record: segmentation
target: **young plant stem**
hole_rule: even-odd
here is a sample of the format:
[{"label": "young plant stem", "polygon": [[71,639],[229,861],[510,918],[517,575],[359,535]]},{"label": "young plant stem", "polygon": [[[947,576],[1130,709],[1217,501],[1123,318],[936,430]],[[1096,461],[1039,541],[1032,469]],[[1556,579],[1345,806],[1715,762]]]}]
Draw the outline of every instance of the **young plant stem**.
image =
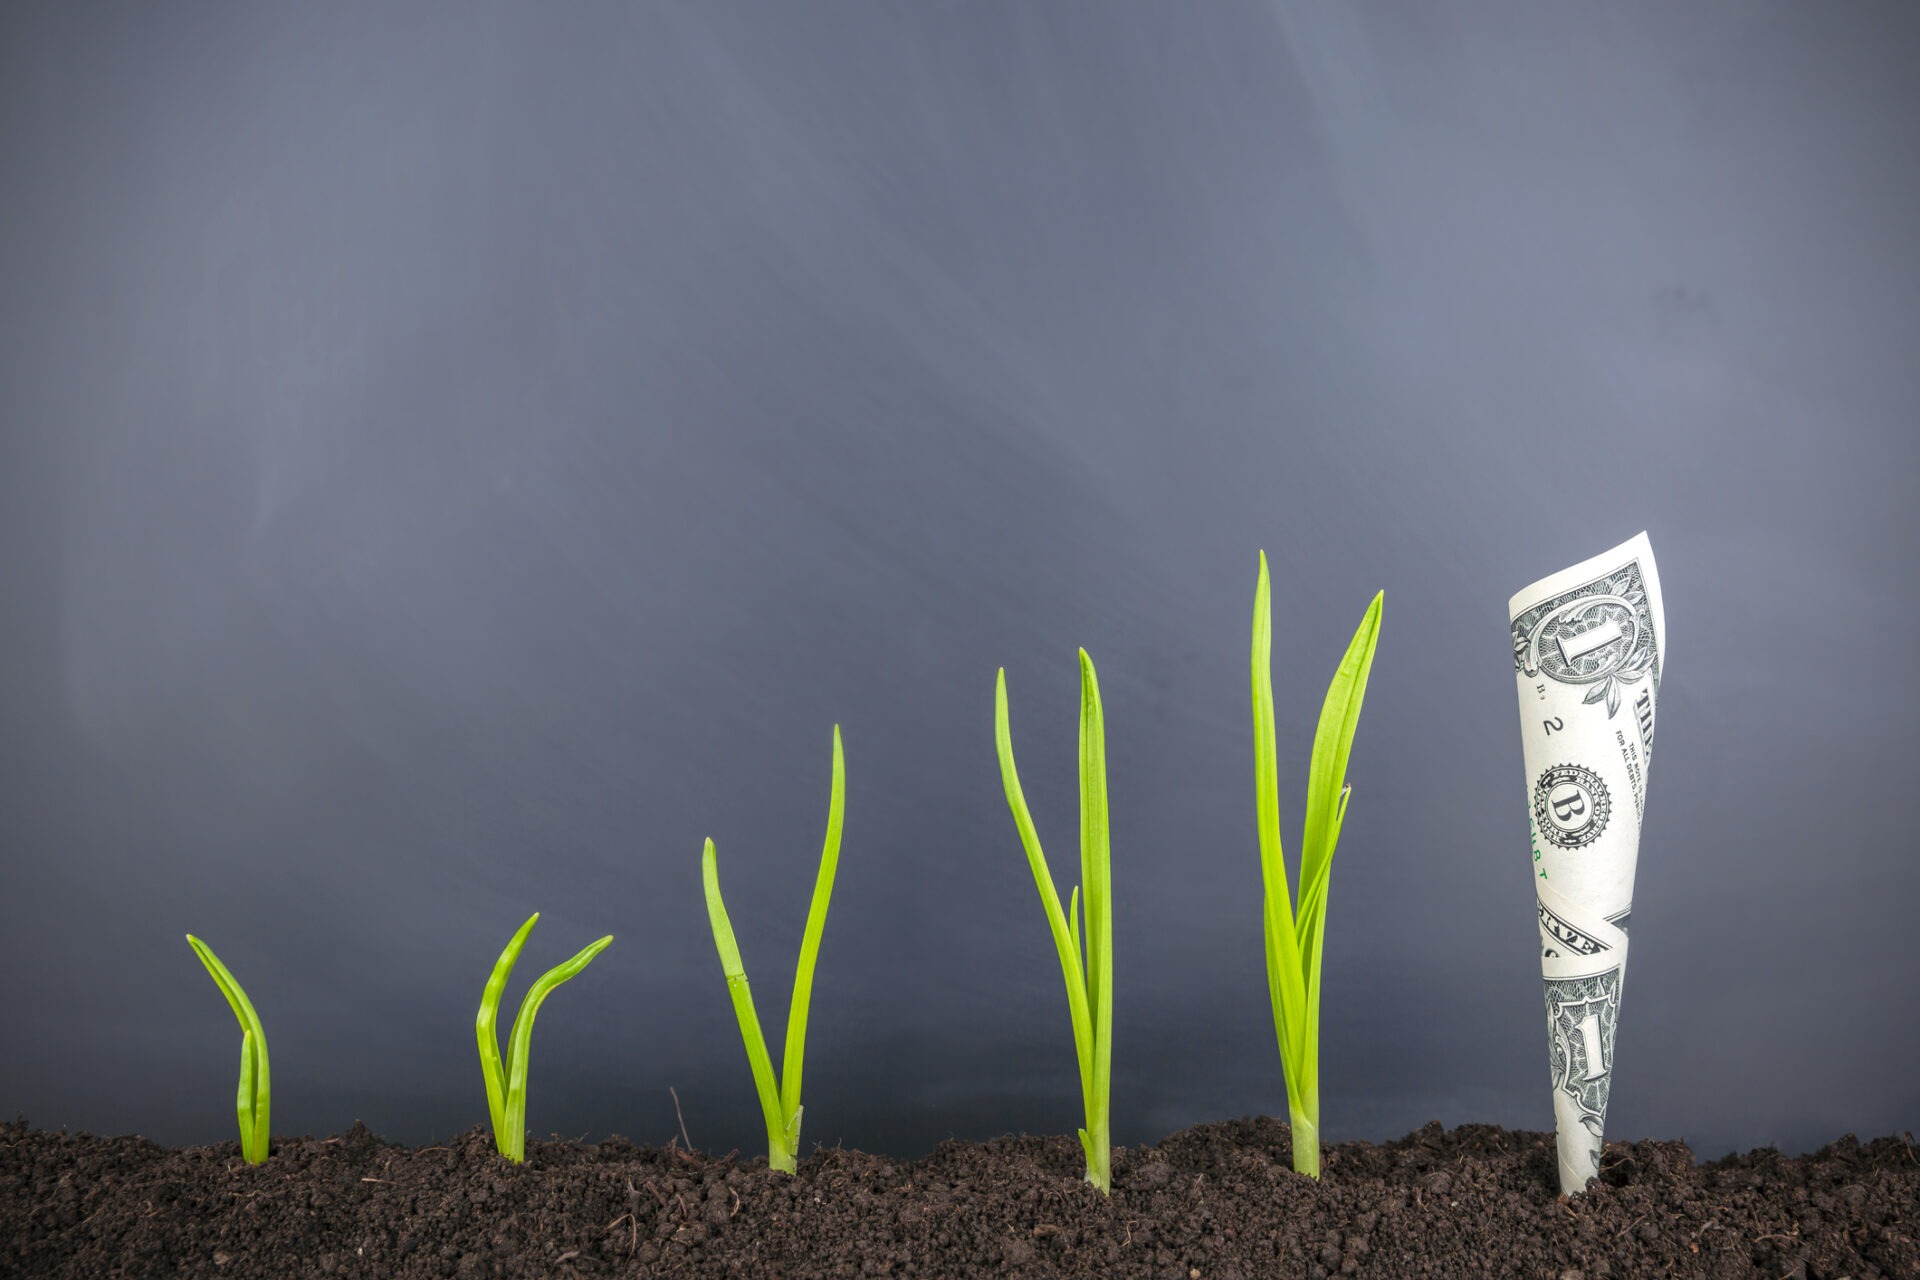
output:
[{"label": "young plant stem", "polygon": [[206,944],[189,933],[186,939],[226,999],[243,1031],[236,1109],[243,1157],[248,1164],[260,1164],[266,1160],[269,1148],[271,1091],[267,1046],[262,1023],[243,988]]},{"label": "young plant stem", "polygon": [[1344,776],[1378,639],[1384,593],[1375,594],[1329,687],[1314,738],[1299,874],[1298,912],[1289,888],[1279,828],[1276,736],[1271,679],[1271,613],[1268,565],[1262,551],[1257,579],[1250,667],[1255,743],[1256,820],[1263,886],[1263,926],[1270,999],[1287,1092],[1295,1170],[1317,1178],[1321,1169],[1318,1059],[1322,962],[1330,869],[1350,795]]},{"label": "young plant stem", "polygon": [[702,859],[703,884],[711,927],[750,1064],[767,1131],[770,1169],[791,1174],[796,1171],[802,1115],[801,1088],[808,1016],[816,964],[836,871],[842,836],[844,808],[844,765],[839,725],[833,730],[831,794],[826,836],[796,968],[780,1075],[776,1078],[734,932],[719,888],[715,847],[711,839],[705,841]]},{"label": "young plant stem", "polygon": [[498,1007],[506,985],[528,937],[539,918],[537,911],[521,926],[500,955],[486,985],[476,1021],[476,1037],[488,1099],[490,1121],[499,1153],[516,1164],[525,1161],[525,1120],[532,1027],[539,1007],[553,990],[579,973],[613,940],[610,935],[595,941],[564,963],[544,973],[526,993],[511,1029],[506,1059],[500,1056],[496,1026]]},{"label": "young plant stem", "polygon": [[1317,1094],[1303,1099],[1298,1106],[1289,1098],[1289,1110],[1294,1168],[1298,1172],[1317,1179],[1321,1173],[1321,1158],[1319,1134],[1319,1103]]},{"label": "young plant stem", "polygon": [[1086,1125],[1078,1132],[1087,1163],[1086,1179],[1104,1194],[1110,1191],[1110,1143],[1112,939],[1110,837],[1102,709],[1094,666],[1083,648],[1079,653],[1082,689],[1079,740],[1081,871],[1085,902],[1084,935],[1081,919],[1082,888],[1073,889],[1069,911],[1064,914],[1019,781],[1011,743],[1004,668],[996,680],[996,742],[1005,793],[1042,902],[1064,978],[1080,1076]]}]

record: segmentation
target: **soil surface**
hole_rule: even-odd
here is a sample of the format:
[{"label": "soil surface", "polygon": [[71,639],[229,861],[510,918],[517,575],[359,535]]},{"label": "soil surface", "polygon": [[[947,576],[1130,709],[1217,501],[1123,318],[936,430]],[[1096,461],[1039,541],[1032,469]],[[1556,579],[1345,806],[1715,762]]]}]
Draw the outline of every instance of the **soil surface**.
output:
[{"label": "soil surface", "polygon": [[1267,1277],[1758,1277],[1824,1280],[1920,1276],[1920,1156],[1909,1134],[1861,1144],[1851,1136],[1799,1159],[1764,1150],[1698,1166],[1684,1142],[1608,1143],[1600,1182],[1574,1200],[1556,1195],[1552,1135],[1472,1125],[1445,1132],[1435,1123],[1395,1143],[1329,1146],[1320,1183],[1292,1174],[1288,1126],[1265,1118],[1194,1127],[1153,1146],[1115,1152],[1110,1199],[1085,1184],[1072,1137],[1023,1137],[942,1145],[924,1159],[903,1162],[841,1149],[814,1152],[793,1177],[770,1173],[765,1162],[626,1143],[531,1142],[525,1166],[505,1164],[479,1129],[446,1145],[412,1149],[385,1143],[361,1127],[334,1139],[277,1141],[265,1166],[245,1166],[235,1143],[177,1149],[138,1139],[71,1136],[0,1123],[0,1274],[9,1277],[750,1277],[1151,1277],[1155,1280],[1263,1280]]}]

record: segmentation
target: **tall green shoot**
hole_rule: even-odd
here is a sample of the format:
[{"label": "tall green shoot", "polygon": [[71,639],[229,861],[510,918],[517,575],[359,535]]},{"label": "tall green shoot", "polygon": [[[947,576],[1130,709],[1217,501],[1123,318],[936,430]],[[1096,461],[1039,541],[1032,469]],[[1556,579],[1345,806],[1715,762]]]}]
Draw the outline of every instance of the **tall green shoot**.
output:
[{"label": "tall green shoot", "polygon": [[844,769],[840,728],[833,728],[831,792],[825,840],[795,972],[780,1076],[776,1079],[735,936],[719,889],[715,848],[711,838],[705,841],[702,859],[703,883],[711,927],[748,1057],[767,1130],[770,1168],[790,1174],[795,1172],[802,1116],[801,1089],[807,1022],[817,957],[834,881],[841,844],[844,807]]},{"label": "tall green shoot", "polygon": [[1065,981],[1081,1083],[1086,1124],[1078,1133],[1086,1159],[1086,1179],[1106,1195],[1110,1190],[1110,1134],[1112,939],[1110,851],[1103,717],[1095,669],[1085,649],[1080,650],[1081,708],[1079,733],[1081,872],[1085,901],[1084,940],[1080,912],[1082,888],[1074,887],[1069,911],[1064,914],[1019,781],[1011,744],[1004,668],[996,680],[995,721],[996,743],[1004,788],[1048,921]]},{"label": "tall green shoot", "polygon": [[1263,921],[1269,990],[1290,1111],[1294,1169],[1316,1178],[1320,1175],[1319,1046],[1321,967],[1330,867],[1351,792],[1344,776],[1378,639],[1384,593],[1374,596],[1327,691],[1313,745],[1300,866],[1297,916],[1290,895],[1279,829],[1276,742],[1270,666],[1271,633],[1269,577],[1266,556],[1261,551],[1253,620],[1251,674],[1255,751],[1256,814],[1264,895]]},{"label": "tall green shoot", "polygon": [[226,999],[243,1031],[238,1092],[236,1105],[243,1158],[249,1164],[262,1164],[267,1159],[270,1133],[270,1078],[267,1045],[262,1024],[245,991],[207,945],[188,933],[185,938]]},{"label": "tall green shoot", "polygon": [[526,941],[540,915],[536,912],[519,928],[498,959],[486,985],[476,1021],[476,1035],[486,1088],[492,1129],[499,1153],[516,1164],[525,1161],[525,1120],[528,1068],[533,1022],[540,1005],[554,989],[579,973],[613,940],[610,935],[593,942],[569,960],[543,974],[526,993],[511,1029],[507,1056],[503,1062],[499,1049],[496,1022],[501,997]]}]

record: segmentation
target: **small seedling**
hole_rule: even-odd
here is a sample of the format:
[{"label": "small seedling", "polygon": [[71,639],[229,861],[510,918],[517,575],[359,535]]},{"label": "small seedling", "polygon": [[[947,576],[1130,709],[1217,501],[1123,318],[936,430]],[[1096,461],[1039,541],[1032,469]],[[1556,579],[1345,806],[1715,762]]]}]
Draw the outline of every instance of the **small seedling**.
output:
[{"label": "small seedling", "polygon": [[807,1021],[817,956],[834,880],[841,843],[844,803],[844,769],[839,725],[833,729],[830,807],[824,845],[795,973],[780,1076],[776,1079],[736,940],[718,885],[715,847],[711,839],[705,840],[702,863],[704,889],[711,927],[749,1060],[767,1129],[770,1168],[787,1173],[795,1173],[802,1116],[801,1087]]},{"label": "small seedling", "polygon": [[542,1002],[554,989],[583,970],[612,940],[611,935],[595,941],[569,960],[543,974],[526,993],[512,1027],[506,1061],[501,1060],[496,1029],[496,1019],[502,994],[527,938],[540,916],[537,912],[522,925],[501,954],[486,985],[475,1025],[479,1052],[485,1081],[492,1129],[499,1152],[514,1163],[524,1162],[527,1077],[533,1020]]},{"label": "small seedling", "polygon": [[238,1120],[243,1157],[249,1164],[261,1164],[267,1159],[270,1129],[270,1079],[267,1046],[261,1021],[244,990],[206,944],[189,933],[186,939],[211,976],[237,1018],[243,1032],[237,1104]]},{"label": "small seedling", "polygon": [[1264,896],[1263,923],[1269,990],[1288,1098],[1295,1170],[1316,1178],[1320,1175],[1318,1051],[1322,952],[1330,868],[1350,794],[1345,773],[1378,637],[1384,593],[1374,596],[1328,689],[1313,744],[1299,874],[1298,915],[1292,906],[1279,829],[1276,740],[1270,666],[1271,631],[1269,575],[1264,551],[1260,557],[1253,622],[1251,676],[1256,766],[1256,813]]},{"label": "small seedling", "polygon": [[1079,734],[1081,869],[1086,911],[1083,943],[1080,916],[1081,886],[1073,889],[1070,911],[1064,915],[1018,779],[1010,738],[1004,668],[996,676],[996,741],[1004,789],[1046,914],[1064,976],[1080,1074],[1086,1125],[1078,1133],[1086,1158],[1086,1179],[1104,1194],[1110,1191],[1110,1132],[1112,937],[1110,898],[1110,853],[1103,717],[1094,665],[1083,648],[1079,653],[1082,692]]}]

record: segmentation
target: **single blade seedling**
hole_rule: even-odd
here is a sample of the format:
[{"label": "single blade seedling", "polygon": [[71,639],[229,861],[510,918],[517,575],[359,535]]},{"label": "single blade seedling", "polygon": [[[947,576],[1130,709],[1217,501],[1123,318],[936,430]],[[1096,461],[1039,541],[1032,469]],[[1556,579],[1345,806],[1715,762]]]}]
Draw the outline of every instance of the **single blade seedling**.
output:
[{"label": "single blade seedling", "polygon": [[1081,688],[1079,743],[1081,886],[1074,887],[1068,912],[1063,915],[1055,886],[1021,788],[1011,745],[1004,668],[997,673],[995,701],[995,734],[1004,790],[1042,902],[1065,981],[1083,1096],[1085,1126],[1078,1133],[1086,1159],[1086,1179],[1104,1194],[1110,1191],[1110,1133],[1112,941],[1110,850],[1103,716],[1094,664],[1083,648],[1079,653]]},{"label": "single blade seedling", "polygon": [[1320,1172],[1318,1051],[1322,953],[1330,869],[1350,794],[1345,773],[1377,642],[1384,595],[1376,592],[1329,686],[1314,739],[1300,864],[1297,914],[1290,893],[1279,828],[1276,738],[1270,665],[1271,635],[1269,574],[1264,551],[1260,556],[1252,634],[1251,677],[1255,746],[1256,817],[1264,895],[1263,924],[1269,991],[1288,1098],[1295,1170],[1317,1178]]},{"label": "single blade seedling", "polygon": [[269,1145],[271,1092],[267,1045],[262,1024],[248,996],[226,967],[204,943],[190,933],[185,938],[226,999],[243,1031],[238,1092],[236,1105],[243,1157],[250,1164],[261,1164],[267,1159]]},{"label": "single blade seedling", "polygon": [[735,936],[719,887],[715,848],[711,839],[705,841],[702,859],[703,884],[710,923],[749,1060],[767,1129],[770,1167],[780,1172],[795,1173],[802,1114],[801,1087],[807,1023],[815,968],[835,876],[842,835],[844,804],[844,769],[840,728],[833,726],[831,793],[826,835],[795,973],[780,1076],[776,1079]]},{"label": "single blade seedling", "polygon": [[554,989],[579,973],[613,940],[611,934],[594,942],[564,963],[544,973],[526,993],[511,1029],[507,1058],[503,1061],[499,1051],[496,1021],[501,997],[526,941],[540,915],[536,912],[520,927],[498,959],[485,988],[476,1021],[476,1035],[488,1100],[491,1126],[499,1153],[515,1163],[524,1162],[527,1079],[533,1021],[541,1004]]}]

